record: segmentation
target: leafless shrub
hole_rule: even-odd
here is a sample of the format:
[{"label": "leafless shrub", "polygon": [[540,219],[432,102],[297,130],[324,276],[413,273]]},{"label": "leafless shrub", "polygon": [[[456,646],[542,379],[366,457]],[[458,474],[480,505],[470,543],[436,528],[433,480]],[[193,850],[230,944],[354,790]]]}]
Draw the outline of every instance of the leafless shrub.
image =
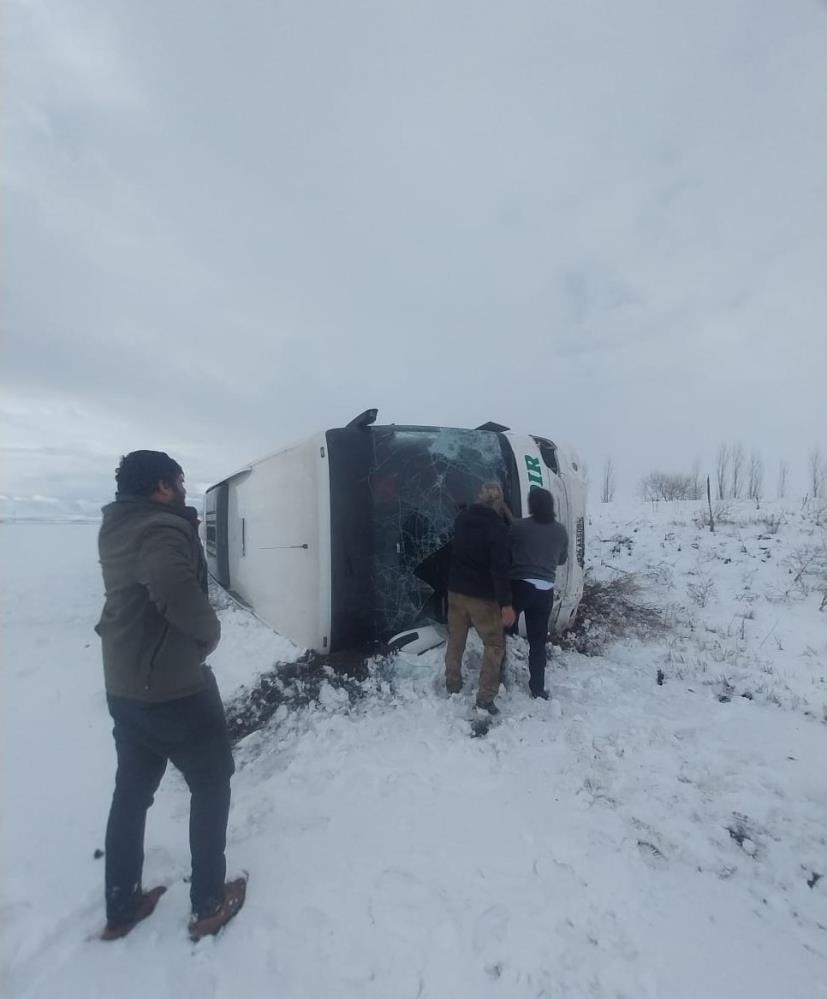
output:
[{"label": "leafless shrub", "polygon": [[686,585],[689,598],[700,607],[705,607],[708,602],[715,594],[715,585],[713,579],[708,579]]},{"label": "leafless shrub", "polygon": [[573,628],[561,638],[562,647],[572,649],[587,655],[601,655],[611,643],[626,637],[648,639],[664,632],[666,625],[661,612],[643,602],[641,595],[641,582],[635,574],[625,573],[614,579],[606,581],[596,579],[587,572],[583,596],[580,603]]},{"label": "leafless shrub", "polygon": [[696,483],[692,475],[677,473],[668,473],[656,471],[646,476],[641,482],[641,490],[644,500],[662,500],[666,501],[696,499]]},{"label": "leafless shrub", "polygon": [[[735,522],[731,507],[726,503],[720,502],[715,504],[713,511],[713,515],[715,524],[731,524]],[[703,509],[698,511],[694,518],[695,525],[700,528],[707,528],[710,524],[710,514],[708,509]]]},{"label": "leafless shrub", "polygon": [[[785,597],[789,597],[792,592],[796,591],[806,597],[812,589],[816,589],[818,593],[827,591],[827,542],[823,541],[819,544],[805,545],[795,550],[784,562],[789,574],[792,578],[785,592]],[[822,609],[826,605],[822,601]]]},{"label": "leafless shrub", "polygon": [[759,518],[759,522],[763,525],[767,533],[773,535],[777,534],[784,519],[782,513],[776,513],[772,514],[768,514]]},{"label": "leafless shrub", "polygon": [[819,528],[827,526],[827,497],[811,499],[807,495],[802,502],[801,509],[802,515],[805,520],[811,520],[814,526]]},{"label": "leafless shrub", "polygon": [[615,558],[625,550],[628,555],[632,555],[632,550],[634,543],[634,539],[627,535],[617,533],[607,538],[598,538],[601,543],[613,545],[609,553]]}]

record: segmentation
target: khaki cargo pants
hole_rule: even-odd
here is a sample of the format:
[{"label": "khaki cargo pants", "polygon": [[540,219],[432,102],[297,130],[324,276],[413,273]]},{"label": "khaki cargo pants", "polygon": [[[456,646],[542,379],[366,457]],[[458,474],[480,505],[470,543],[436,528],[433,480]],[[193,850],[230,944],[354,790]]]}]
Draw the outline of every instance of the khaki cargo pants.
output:
[{"label": "khaki cargo pants", "polygon": [[469,629],[473,626],[483,642],[484,651],[479,684],[478,700],[485,702],[493,700],[498,693],[501,667],[505,650],[505,642],[500,605],[495,601],[476,598],[453,592],[448,593],[448,629],[449,633],[445,658],[446,686],[450,692],[459,690],[462,682],[462,661]]}]

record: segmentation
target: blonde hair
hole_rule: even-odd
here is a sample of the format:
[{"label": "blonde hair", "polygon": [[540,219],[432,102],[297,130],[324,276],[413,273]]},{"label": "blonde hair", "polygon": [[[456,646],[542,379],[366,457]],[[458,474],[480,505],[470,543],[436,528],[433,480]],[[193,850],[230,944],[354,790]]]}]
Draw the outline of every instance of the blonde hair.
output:
[{"label": "blonde hair", "polygon": [[492,508],[498,511],[502,510],[504,503],[504,496],[501,485],[496,482],[486,482],[480,488],[477,498],[478,503]]}]

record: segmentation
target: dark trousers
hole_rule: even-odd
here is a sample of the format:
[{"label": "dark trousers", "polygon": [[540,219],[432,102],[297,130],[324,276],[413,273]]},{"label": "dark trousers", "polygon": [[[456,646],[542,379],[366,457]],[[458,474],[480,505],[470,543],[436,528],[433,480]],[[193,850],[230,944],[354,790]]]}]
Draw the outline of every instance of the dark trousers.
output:
[{"label": "dark trousers", "polygon": [[549,619],[553,601],[553,588],[548,590],[539,590],[532,584],[524,580],[511,580],[513,610],[518,620],[521,612],[525,614],[527,636],[529,644],[530,691],[536,695],[542,694],[545,686],[546,647]]},{"label": "dark trousers", "polygon": [[106,831],[105,854],[105,893],[108,925],[113,926],[132,921],[142,890],[143,847],[146,816],[169,760],[182,773],[191,793],[189,834],[192,864],[190,896],[196,919],[214,912],[224,899],[226,833],[230,803],[230,780],[234,766],[223,707],[213,674],[209,672],[208,688],[194,695],[154,705],[126,698],[107,697],[114,724],[113,734],[118,755],[115,788]]}]

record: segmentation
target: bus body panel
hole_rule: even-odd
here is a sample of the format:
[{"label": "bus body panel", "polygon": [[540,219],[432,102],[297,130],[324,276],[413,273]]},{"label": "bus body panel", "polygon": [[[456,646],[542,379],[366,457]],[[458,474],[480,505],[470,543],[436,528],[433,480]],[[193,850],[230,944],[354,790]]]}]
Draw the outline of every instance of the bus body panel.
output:
[{"label": "bus body panel", "polygon": [[396,633],[428,623],[444,628],[447,609],[447,579],[453,522],[459,510],[473,502],[481,483],[499,480],[515,516],[528,516],[528,493],[533,484],[550,490],[558,517],[570,535],[569,557],[558,570],[551,627],[562,631],[571,624],[583,589],[583,532],[585,486],[574,459],[547,439],[501,430],[382,425],[331,429],[253,463],[207,490],[205,508],[207,560],[212,577],[255,615],[301,647],[328,652],[386,642]]}]

